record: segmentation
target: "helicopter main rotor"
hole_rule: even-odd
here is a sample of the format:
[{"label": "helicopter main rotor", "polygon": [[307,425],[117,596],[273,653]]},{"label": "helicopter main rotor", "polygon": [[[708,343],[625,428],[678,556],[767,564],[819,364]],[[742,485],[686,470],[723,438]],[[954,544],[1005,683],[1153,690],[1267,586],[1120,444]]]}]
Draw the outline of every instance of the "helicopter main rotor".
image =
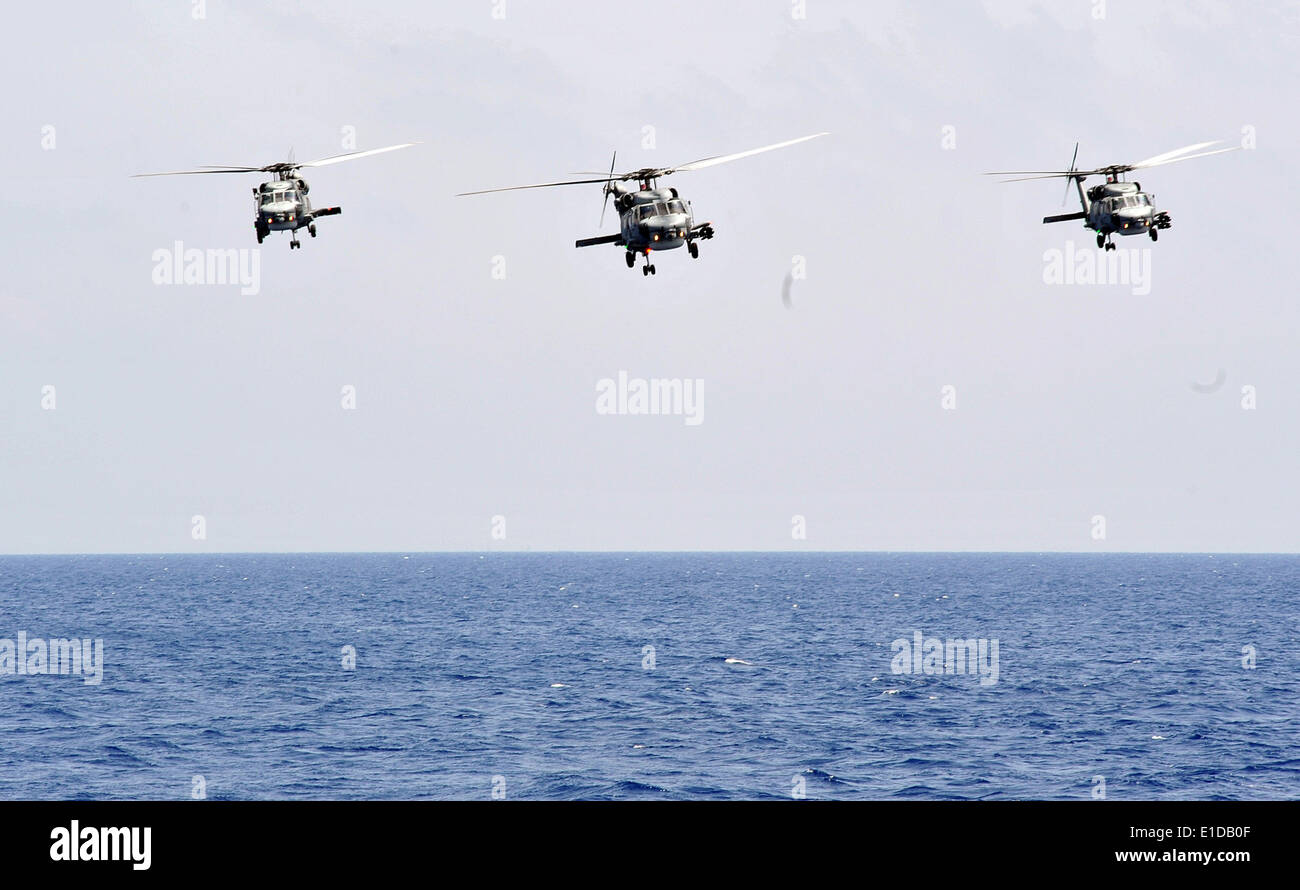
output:
[{"label": "helicopter main rotor", "polygon": [[1005,171],[986,173],[985,175],[1013,176],[1018,178],[1003,180],[1005,182],[1012,182],[1063,177],[1071,179],[1083,179],[1090,176],[1102,175],[1111,180],[1131,171],[1222,153],[1239,150],[1240,146],[1204,151],[1200,151],[1213,145],[1219,144],[1219,140],[1189,145],[1130,164],[1115,164],[1088,170],[1071,169],[1066,171]]},{"label": "helicopter main rotor", "polygon": [[579,171],[578,176],[600,176],[596,179],[579,179],[473,191],[457,194],[461,196],[561,186],[591,184],[605,184],[607,196],[612,182],[636,181],[643,184],[649,184],[660,178],[674,173],[701,169],[740,159],[761,153],[790,146],[829,134],[825,131],[791,140],[737,153],[705,158],[670,167],[644,168],[623,173],[614,173],[612,164],[609,172]]},{"label": "helicopter main rotor", "polygon": [[419,143],[405,143],[371,150],[356,151],[305,162],[283,161],[263,166],[217,165],[205,165],[198,169],[140,174],[135,174],[132,178],[174,175],[190,175],[214,173],[273,173],[280,179],[292,179],[299,169],[320,167],[409,147]]}]

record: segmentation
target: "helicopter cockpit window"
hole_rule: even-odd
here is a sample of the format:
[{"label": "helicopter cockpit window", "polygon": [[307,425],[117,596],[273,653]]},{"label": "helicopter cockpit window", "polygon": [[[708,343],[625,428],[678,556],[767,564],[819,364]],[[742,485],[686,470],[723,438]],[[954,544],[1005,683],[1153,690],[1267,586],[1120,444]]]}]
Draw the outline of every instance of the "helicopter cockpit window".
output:
[{"label": "helicopter cockpit window", "polygon": [[672,213],[683,214],[686,212],[682,200],[674,200],[669,202],[668,203],[668,212]]},{"label": "helicopter cockpit window", "polygon": [[654,204],[645,204],[640,206],[638,213],[638,219],[643,220],[655,215],[656,215],[656,209]]}]

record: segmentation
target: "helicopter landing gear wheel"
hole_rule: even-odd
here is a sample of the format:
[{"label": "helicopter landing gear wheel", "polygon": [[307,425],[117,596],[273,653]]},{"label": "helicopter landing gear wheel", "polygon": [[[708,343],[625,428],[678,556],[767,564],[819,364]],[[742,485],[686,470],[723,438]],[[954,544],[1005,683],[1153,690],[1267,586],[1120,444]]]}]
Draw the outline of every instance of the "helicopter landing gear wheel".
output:
[{"label": "helicopter landing gear wheel", "polygon": [[625,261],[628,268],[634,268],[636,260],[636,255],[629,251],[625,253]]},{"label": "helicopter landing gear wheel", "polygon": [[1149,231],[1149,237],[1153,242],[1158,240],[1158,230],[1155,228],[1151,228]]},{"label": "helicopter landing gear wheel", "polygon": [[263,243],[265,237],[262,231],[259,228],[256,233],[257,241],[259,245]]},{"label": "helicopter landing gear wheel", "polygon": [[1105,248],[1106,243],[1104,234],[1098,233],[1096,237],[1098,249]]},{"label": "helicopter landing gear wheel", "polygon": [[312,223],[308,227],[309,234],[314,239],[317,235],[316,227]]},{"label": "helicopter landing gear wheel", "polygon": [[693,259],[698,259],[699,255],[699,249],[697,244],[692,241],[688,243],[688,252]]},{"label": "helicopter landing gear wheel", "polygon": [[289,245],[291,249],[300,249],[301,244],[294,236],[291,240]]},{"label": "helicopter landing gear wheel", "polygon": [[656,274],[655,266],[651,264],[647,264],[642,269],[643,273],[643,277],[652,275]]}]

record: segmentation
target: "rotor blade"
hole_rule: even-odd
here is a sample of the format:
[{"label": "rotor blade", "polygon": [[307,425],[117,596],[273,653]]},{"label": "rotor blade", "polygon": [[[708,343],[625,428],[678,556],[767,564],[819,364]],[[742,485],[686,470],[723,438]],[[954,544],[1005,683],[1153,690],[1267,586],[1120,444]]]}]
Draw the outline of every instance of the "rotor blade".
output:
[{"label": "rotor blade", "polygon": [[521,190],[560,186],[608,183],[608,177],[603,177],[599,179],[591,179],[564,181],[500,188],[480,190],[463,193],[459,193],[455,196],[463,196],[492,193],[516,190]]},{"label": "rotor blade", "polygon": [[188,175],[214,173],[239,173],[260,172],[262,168],[252,167],[232,167],[228,168],[218,168],[176,171],[140,174],[133,174],[132,178],[148,177],[170,175]]},{"label": "rotor blade", "polygon": [[420,143],[405,143],[376,149],[348,153],[291,165],[298,167],[321,167],[345,161],[378,154],[413,146]]},{"label": "rotor blade", "polygon": [[1216,144],[1222,140],[1216,140],[1214,141],[1197,143],[1147,158],[1132,165],[1134,167],[1140,167],[1149,166],[1188,152],[1197,151]]},{"label": "rotor blade", "polygon": [[1056,178],[1073,178],[1079,174],[1073,173],[1056,173],[1049,174],[1021,177],[1003,180],[1001,181],[1005,183]]},{"label": "rotor blade", "polygon": [[705,158],[668,168],[663,168],[668,172],[674,172],[696,170],[729,162],[765,152],[790,146],[830,134],[826,132],[821,132],[775,144],[727,155]]},{"label": "rotor blade", "polygon": [[1092,171],[1069,170],[1065,171],[1043,171],[1001,171],[987,172],[982,175],[1023,176],[1041,178],[1046,178],[1062,176],[1066,176],[1085,175]]},{"label": "rotor blade", "polygon": [[1138,164],[1132,165],[1132,169],[1141,169],[1212,155],[1239,150],[1241,146],[1235,146],[1227,148],[1170,158],[1153,162],[1139,162]]},{"label": "rotor blade", "polygon": [[[1099,175],[1105,171],[1099,170],[1075,170],[1071,171],[1050,172],[1044,171],[1038,172],[1033,175],[1021,176],[1011,179],[1002,180],[1002,182],[1014,182],[1054,178],[1086,178],[1090,176]],[[986,174],[984,175],[1012,175],[1011,174]]]}]

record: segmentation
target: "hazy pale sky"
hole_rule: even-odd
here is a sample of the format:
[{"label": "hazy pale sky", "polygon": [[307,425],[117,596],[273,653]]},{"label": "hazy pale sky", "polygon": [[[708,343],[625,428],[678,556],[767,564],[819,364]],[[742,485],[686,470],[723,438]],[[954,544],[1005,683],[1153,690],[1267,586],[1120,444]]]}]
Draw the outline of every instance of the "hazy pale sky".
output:
[{"label": "hazy pale sky", "polygon": [[[985,0],[965,3],[848,2],[771,0],[742,4],[656,3],[651,26],[596,2],[208,2],[16,6],[6,28],[0,352],[0,552],[531,549],[972,549],[1294,551],[1300,546],[1300,421],[1296,225],[1300,8],[1294,3]],[[1078,140],[1081,166],[1128,162],[1214,138],[1249,149],[1146,171],[1138,178],[1175,220],[1159,243],[1123,238],[1150,277],[1137,283],[1048,283],[1051,256],[1099,255],[1080,224],[1041,225],[1061,209],[1062,181],[1000,184],[982,170],[1063,168]],[[456,192],[560,178],[579,170],[662,166],[824,131],[828,138],[668,179],[718,231],[694,261],[682,250],[658,255],[654,278],[627,269],[617,248],[574,249],[573,240],[615,231],[612,211],[600,229],[600,186],[456,198]],[[253,248],[251,175],[129,179],[136,172],[320,157],[348,150],[351,133],[359,149],[420,140],[413,149],[308,172],[315,203],[344,207],[294,252],[279,232],[261,246],[257,295],[230,284],[155,285],[155,250]],[[619,376],[703,380],[701,420],[597,413],[597,387]],[[783,304],[781,287],[797,261],[806,271]],[[355,386],[356,409],[341,407],[342,387]],[[806,518],[807,539],[792,539],[794,516]]]}]

